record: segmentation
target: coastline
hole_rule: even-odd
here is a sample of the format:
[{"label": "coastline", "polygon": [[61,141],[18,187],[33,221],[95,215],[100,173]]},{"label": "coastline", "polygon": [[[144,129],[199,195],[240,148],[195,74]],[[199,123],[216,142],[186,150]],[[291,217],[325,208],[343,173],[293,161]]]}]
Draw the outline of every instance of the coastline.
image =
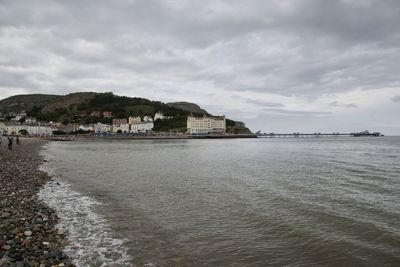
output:
[{"label": "coastline", "polygon": [[63,136],[58,136],[48,137],[47,140],[60,141],[65,141],[88,140],[177,140],[184,139],[182,140],[193,139],[240,139],[257,138],[256,134],[227,134],[223,135],[207,135],[203,136],[199,135],[143,135],[93,135]]},{"label": "coastline", "polygon": [[71,261],[63,252],[63,248],[67,245],[67,241],[65,233],[58,231],[55,227],[59,220],[55,212],[39,199],[38,194],[39,190],[52,178],[38,168],[44,161],[39,152],[48,141],[32,138],[21,140],[21,145],[14,144],[14,150],[8,151],[4,138],[0,148],[0,195],[2,196],[0,202],[0,266],[74,266]]}]

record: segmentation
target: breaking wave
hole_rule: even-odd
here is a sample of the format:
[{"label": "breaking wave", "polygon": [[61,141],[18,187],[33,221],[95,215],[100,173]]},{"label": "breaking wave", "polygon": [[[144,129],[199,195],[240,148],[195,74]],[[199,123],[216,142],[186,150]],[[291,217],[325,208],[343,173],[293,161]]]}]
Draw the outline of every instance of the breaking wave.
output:
[{"label": "breaking wave", "polygon": [[[96,208],[103,204],[88,196],[82,194],[71,189],[71,185],[62,179],[53,176],[53,179],[44,186],[39,193],[39,198],[47,204],[51,208],[55,210],[60,219],[60,223],[56,226],[59,232],[65,232],[69,241],[64,251],[70,258],[76,266],[127,266],[131,265],[131,258],[128,253],[128,250],[124,243],[128,240],[119,239],[112,237],[111,229],[104,218],[95,212]],[[46,172],[50,175],[53,175],[46,163],[41,166],[41,170]]]}]

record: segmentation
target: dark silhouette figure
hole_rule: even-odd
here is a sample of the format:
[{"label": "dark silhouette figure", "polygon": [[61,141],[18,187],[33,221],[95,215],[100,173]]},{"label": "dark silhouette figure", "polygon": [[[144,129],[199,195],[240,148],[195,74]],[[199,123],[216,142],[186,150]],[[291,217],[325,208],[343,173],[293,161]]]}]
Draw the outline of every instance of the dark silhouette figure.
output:
[{"label": "dark silhouette figure", "polygon": [[12,150],[13,142],[13,137],[8,137],[8,149],[11,150]]},{"label": "dark silhouette figure", "polygon": [[16,144],[19,145],[20,144],[19,137],[20,136],[16,136]]}]

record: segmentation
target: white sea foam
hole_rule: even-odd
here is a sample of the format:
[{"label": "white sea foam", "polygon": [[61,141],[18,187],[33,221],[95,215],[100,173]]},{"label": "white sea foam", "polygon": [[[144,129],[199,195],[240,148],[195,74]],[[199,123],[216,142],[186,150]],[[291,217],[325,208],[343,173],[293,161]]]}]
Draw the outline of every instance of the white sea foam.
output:
[{"label": "white sea foam", "polygon": [[[94,211],[103,204],[90,197],[84,195],[71,189],[71,185],[66,182],[62,178],[54,177],[52,181],[48,182],[39,193],[39,198],[56,211],[60,221],[57,227],[60,231],[66,232],[69,243],[63,251],[72,259],[74,264],[79,267],[88,266],[130,266],[131,258],[128,253],[125,244],[126,240],[118,239],[112,237],[111,230],[105,219]],[[52,173],[46,162],[40,168],[51,175]]]}]

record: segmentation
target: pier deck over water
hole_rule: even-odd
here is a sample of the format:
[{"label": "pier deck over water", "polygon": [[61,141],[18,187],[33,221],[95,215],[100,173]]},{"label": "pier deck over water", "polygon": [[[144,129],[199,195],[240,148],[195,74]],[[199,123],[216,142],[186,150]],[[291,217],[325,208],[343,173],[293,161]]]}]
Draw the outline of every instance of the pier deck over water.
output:
[{"label": "pier deck over water", "polygon": [[373,132],[375,133],[258,133],[256,134],[258,138],[302,138],[321,137],[352,137],[371,136],[378,137],[383,136],[383,135],[377,132]]},{"label": "pier deck over water", "polygon": [[201,135],[189,135],[185,134],[175,135],[167,135],[145,134],[103,134],[90,135],[68,136],[55,136],[46,138],[53,141],[75,141],[83,139],[97,139],[112,140],[116,139],[121,140],[128,140],[133,139],[138,140],[153,139],[228,139],[251,138],[305,138],[328,137],[348,137],[371,136],[378,137],[383,135],[377,132],[373,133],[367,133],[361,132],[363,133],[267,133],[245,134],[223,134]]}]

